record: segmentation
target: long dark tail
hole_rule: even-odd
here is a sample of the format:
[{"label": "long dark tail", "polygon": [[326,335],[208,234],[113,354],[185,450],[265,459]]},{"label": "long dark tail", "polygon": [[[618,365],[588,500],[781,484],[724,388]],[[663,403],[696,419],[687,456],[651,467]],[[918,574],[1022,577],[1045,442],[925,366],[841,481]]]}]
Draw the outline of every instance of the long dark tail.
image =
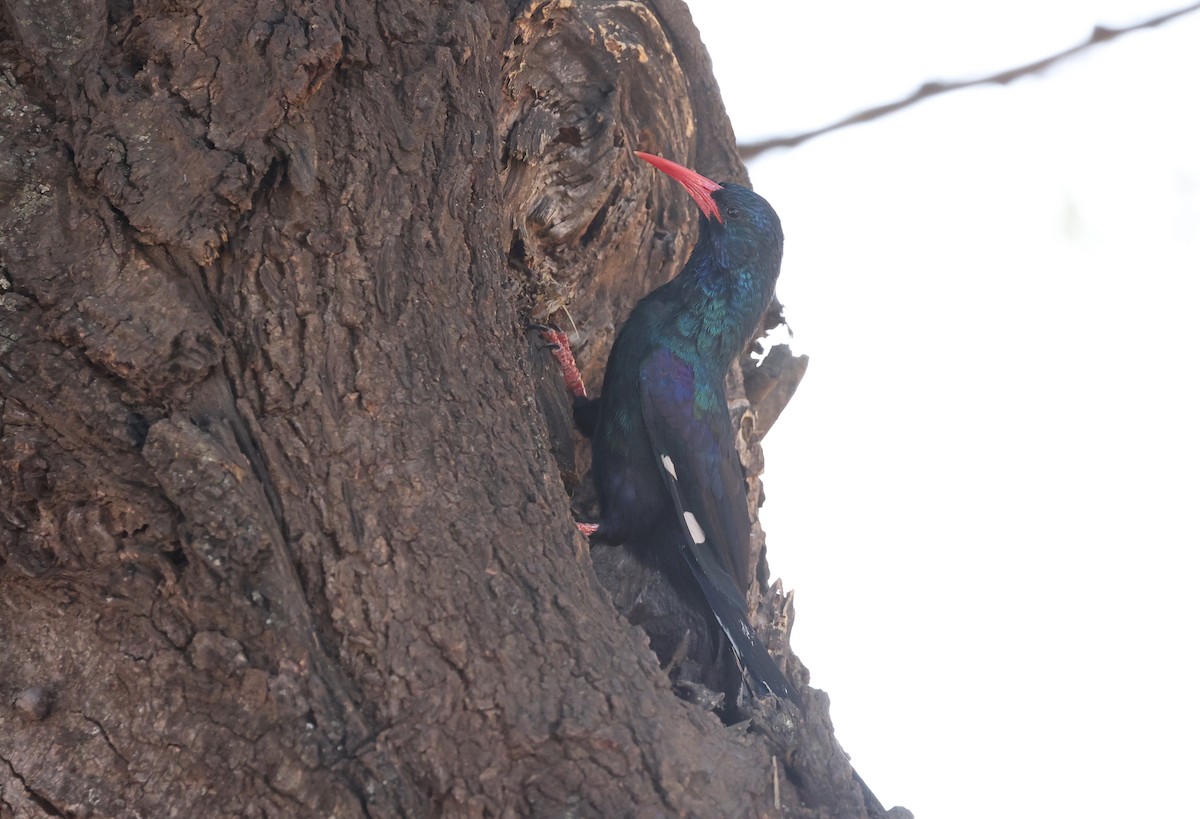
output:
[{"label": "long dark tail", "polygon": [[[718,622],[726,634],[745,673],[758,696],[770,694],[785,698],[802,707],[797,691],[779,668],[749,623],[743,606],[731,601],[700,568],[694,557],[684,548],[688,563]],[[885,819],[886,809],[857,772],[851,767],[853,778],[860,788],[869,819]]]},{"label": "long dark tail", "polygon": [[798,693],[782,672],[748,621],[744,605],[731,601],[699,567],[689,553],[687,561],[711,609],[730,642],[741,666],[752,684],[756,695],[761,696],[769,693],[799,703]]}]

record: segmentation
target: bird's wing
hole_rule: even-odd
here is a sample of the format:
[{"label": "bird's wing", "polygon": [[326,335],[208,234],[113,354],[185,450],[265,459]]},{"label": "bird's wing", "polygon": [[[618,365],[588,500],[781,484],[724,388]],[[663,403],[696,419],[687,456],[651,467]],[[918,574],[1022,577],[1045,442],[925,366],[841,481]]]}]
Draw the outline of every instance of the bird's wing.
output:
[{"label": "bird's wing", "polygon": [[694,366],[662,347],[645,359],[639,373],[643,414],[660,472],[672,496],[680,524],[687,536],[693,566],[744,614],[747,608],[745,595],[749,579],[749,546],[750,528],[744,474],[737,454],[722,385],[701,384]]},{"label": "bird's wing", "polygon": [[800,702],[799,696],[750,625],[746,597],[750,526],[744,477],[734,444],[732,429],[720,384],[697,385],[696,369],[666,349],[655,350],[639,369],[643,415],[661,475],[673,500],[683,535],[686,559],[717,620],[728,637],[755,690]]}]

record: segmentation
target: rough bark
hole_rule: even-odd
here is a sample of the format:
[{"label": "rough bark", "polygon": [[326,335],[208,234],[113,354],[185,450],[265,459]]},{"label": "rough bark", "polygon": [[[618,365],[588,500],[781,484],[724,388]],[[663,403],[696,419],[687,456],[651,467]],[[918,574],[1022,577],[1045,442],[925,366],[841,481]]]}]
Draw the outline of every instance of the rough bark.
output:
[{"label": "rough bark", "polygon": [[[212,0],[3,1],[0,51],[0,816],[867,816],[863,794],[833,737],[823,694],[806,688],[807,708],[769,703],[737,730],[675,696],[640,633],[621,618],[574,526],[558,458],[572,470],[567,430],[546,431],[555,401],[522,332],[528,320],[571,313],[589,382],[597,383],[614,327],[637,298],[680,266],[696,221],[679,192],[632,166],[632,147],[663,151],[723,178],[744,178],[705,54],[683,4],[555,0],[544,4]],[[757,440],[802,372],[786,360],[777,379],[753,378],[761,415],[737,393],[750,471],[758,469]],[[774,589],[763,595],[762,622],[787,625],[788,602]]]}]

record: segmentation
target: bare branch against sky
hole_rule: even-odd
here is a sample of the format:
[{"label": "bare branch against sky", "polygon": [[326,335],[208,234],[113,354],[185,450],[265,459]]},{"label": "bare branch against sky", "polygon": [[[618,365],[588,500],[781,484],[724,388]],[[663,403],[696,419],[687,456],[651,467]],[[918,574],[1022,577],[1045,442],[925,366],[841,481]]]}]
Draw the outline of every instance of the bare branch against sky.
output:
[{"label": "bare branch against sky", "polygon": [[747,161],[773,149],[796,147],[812,139],[841,129],[871,121],[893,113],[935,96],[976,86],[993,84],[1006,85],[1020,78],[1039,73],[1096,45],[1113,40],[1131,32],[1155,27],[1200,9],[1200,2],[1192,4],[1125,27],[1096,26],[1088,39],[1077,45],[1042,59],[984,77],[957,81],[928,81],[904,98],[857,112],[833,123],[814,130],[783,137],[777,137],[739,144],[738,149],[741,158]]}]

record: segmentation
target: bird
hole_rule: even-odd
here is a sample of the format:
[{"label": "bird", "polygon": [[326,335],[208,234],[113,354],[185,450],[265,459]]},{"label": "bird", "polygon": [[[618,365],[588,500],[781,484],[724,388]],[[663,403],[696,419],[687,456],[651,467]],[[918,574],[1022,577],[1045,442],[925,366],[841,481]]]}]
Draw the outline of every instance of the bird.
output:
[{"label": "bird", "polygon": [[780,219],[766,199],[740,184],[715,182],[666,158],[635,150],[634,154],[682,185],[701,211],[699,238],[680,274],[639,300],[619,331],[608,358],[600,396],[588,397],[565,334],[556,327],[539,326],[561,366],[568,390],[574,395],[573,415],[577,428],[591,441],[593,480],[601,509],[598,522],[577,524],[593,543],[622,544],[653,564],[684,576],[672,579],[699,594],[683,595],[706,607],[735,653],[742,676],[756,696],[771,694],[798,702],[796,689],[778,667],[749,622],[750,545],[751,531],[745,478],[737,452],[724,383],[732,362],[745,350],[772,299],[782,260],[783,234]]}]

